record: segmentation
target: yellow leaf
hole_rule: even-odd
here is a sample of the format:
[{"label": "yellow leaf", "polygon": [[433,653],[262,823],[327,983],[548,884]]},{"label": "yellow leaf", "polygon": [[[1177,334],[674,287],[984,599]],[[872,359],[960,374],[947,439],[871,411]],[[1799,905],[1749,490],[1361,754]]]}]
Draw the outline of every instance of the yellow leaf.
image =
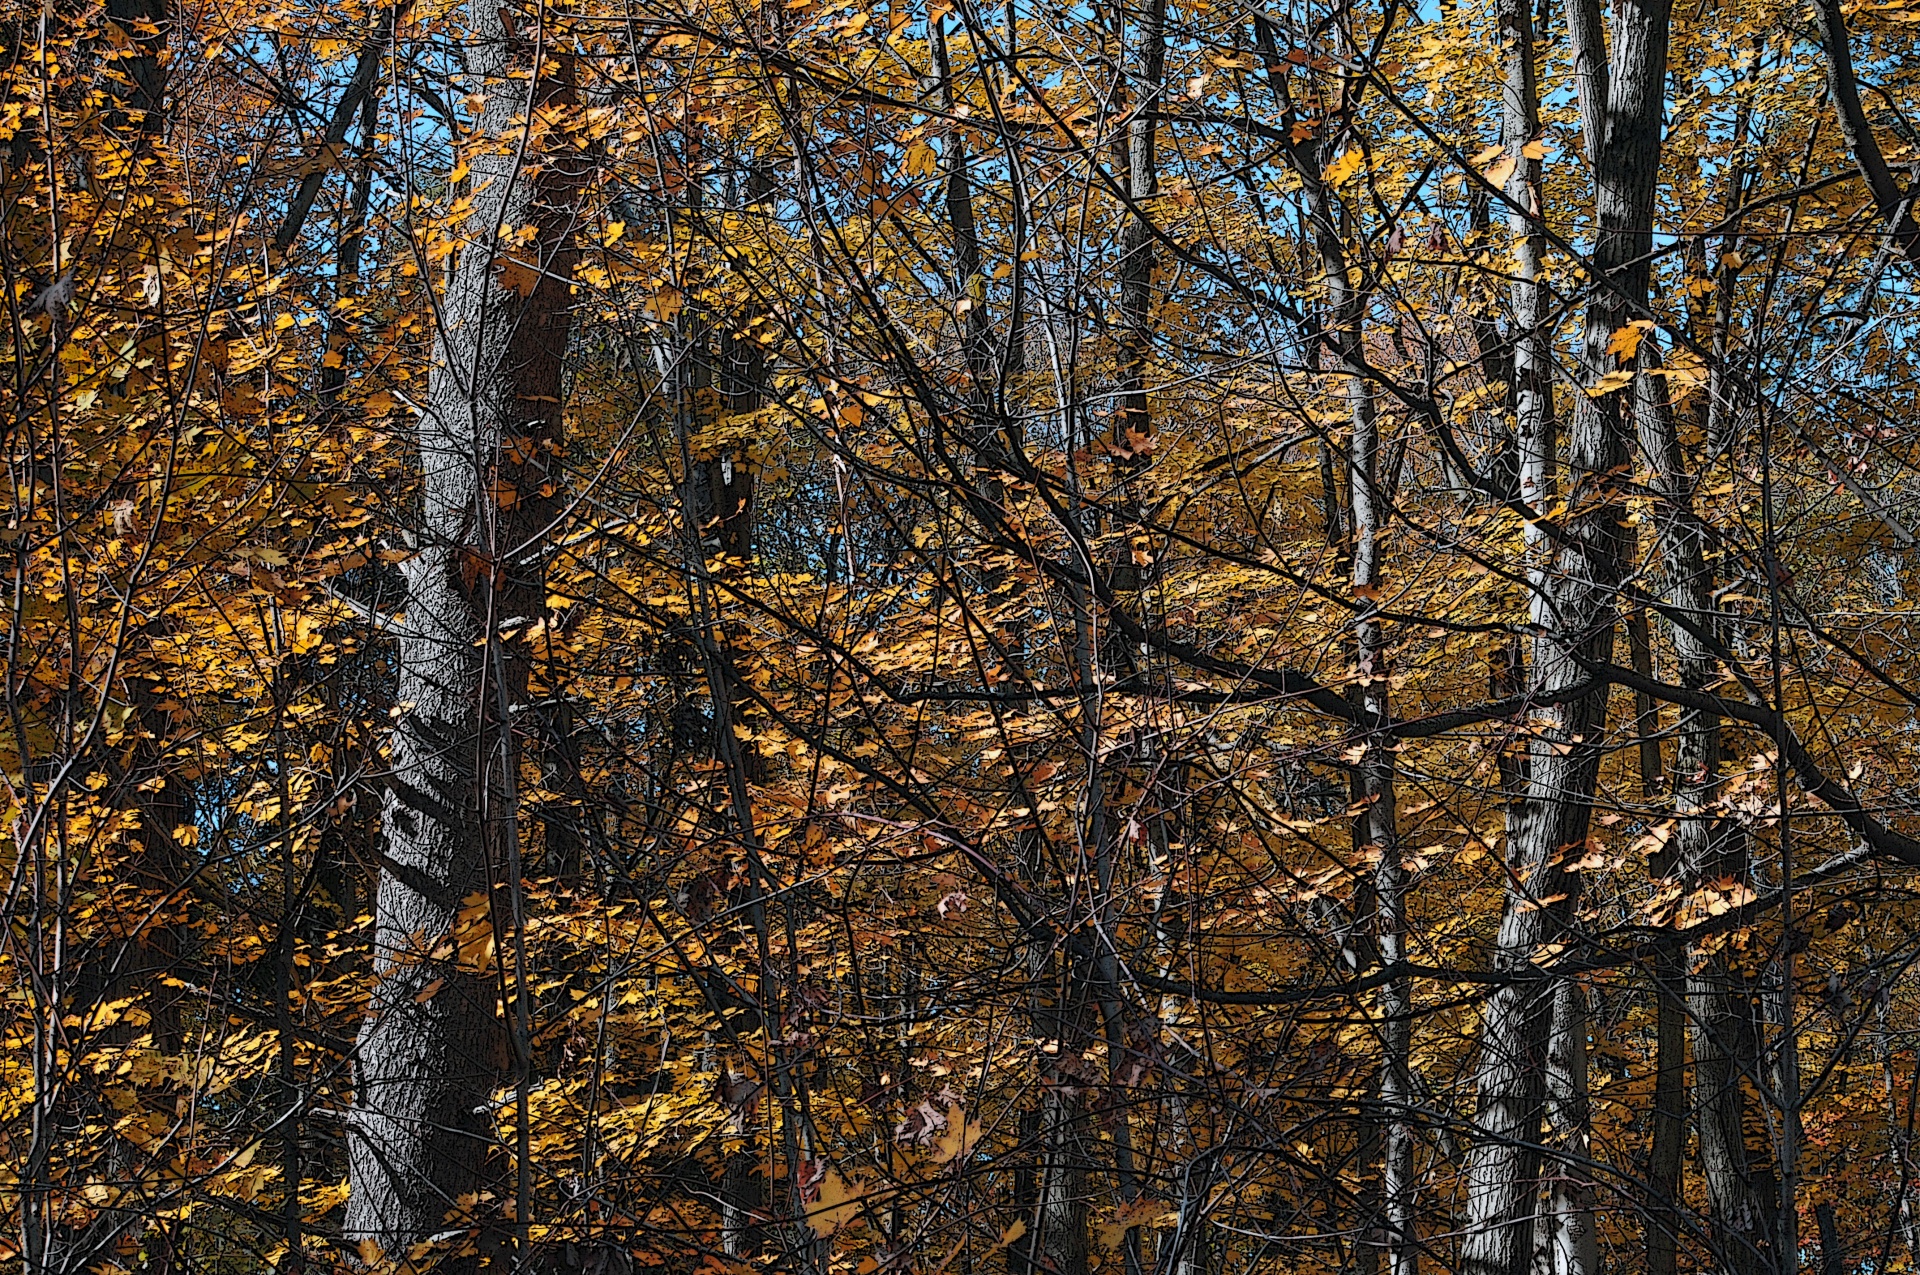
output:
[{"label": "yellow leaf", "polygon": [[454,935],[457,946],[457,963],[460,968],[476,973],[484,973],[492,968],[495,954],[495,935],[491,915],[489,894],[484,890],[474,892],[465,898],[457,915]]},{"label": "yellow leaf", "polygon": [[1337,187],[1349,180],[1360,168],[1363,157],[1358,147],[1345,151],[1323,170],[1323,180],[1327,185]]},{"label": "yellow leaf", "polygon": [[1618,369],[1605,373],[1587,390],[1590,397],[1599,398],[1623,389],[1630,383],[1634,375],[1633,371],[1626,369]]},{"label": "yellow leaf", "polygon": [[1513,158],[1509,157],[1499,161],[1487,170],[1484,175],[1487,182],[1495,187],[1504,187],[1507,181],[1515,170],[1516,162]]},{"label": "yellow leaf", "polygon": [[1546,155],[1546,145],[1544,139],[1536,139],[1525,144],[1522,149],[1522,156],[1529,160],[1543,160]]},{"label": "yellow leaf", "polygon": [[1655,325],[1651,320],[1637,319],[1612,333],[1606,352],[1624,361],[1633,359],[1642,340]]},{"label": "yellow leaf", "polygon": [[818,1237],[826,1238],[858,1216],[862,1195],[856,1188],[858,1184],[850,1184],[832,1169],[828,1169],[818,1184],[818,1202],[807,1211],[806,1222]]},{"label": "yellow leaf", "polygon": [[981,1124],[977,1121],[967,1117],[963,1109],[956,1106],[950,1109],[947,1130],[936,1140],[934,1157],[937,1162],[946,1163],[963,1158],[970,1154],[983,1132]]},{"label": "yellow leaf", "polygon": [[932,147],[923,141],[915,143],[907,149],[905,160],[906,172],[911,176],[931,175],[936,170],[937,156]]}]

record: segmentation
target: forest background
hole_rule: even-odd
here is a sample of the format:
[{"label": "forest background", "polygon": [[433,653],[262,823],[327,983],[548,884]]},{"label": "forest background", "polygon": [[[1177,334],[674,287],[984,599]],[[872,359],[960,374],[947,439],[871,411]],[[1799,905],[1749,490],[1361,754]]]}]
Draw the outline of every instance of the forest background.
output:
[{"label": "forest background", "polygon": [[0,1267],[28,1272],[589,1271],[1466,1275],[1893,1273],[1917,1263],[1917,632],[1915,39],[1913,0],[1509,0],[1411,7],[1402,0],[571,0],[10,0],[0,18],[0,447],[6,483],[0,955]]}]

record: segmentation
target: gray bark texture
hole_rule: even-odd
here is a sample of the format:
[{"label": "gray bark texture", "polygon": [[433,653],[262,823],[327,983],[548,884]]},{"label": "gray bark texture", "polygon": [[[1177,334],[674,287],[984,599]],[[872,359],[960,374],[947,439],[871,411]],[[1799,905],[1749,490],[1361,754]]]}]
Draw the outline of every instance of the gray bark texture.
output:
[{"label": "gray bark texture", "polygon": [[[1597,233],[1584,339],[1585,360],[1598,392],[1581,395],[1565,450],[1567,511],[1539,591],[1549,620],[1529,682],[1538,692],[1553,694],[1584,680],[1588,664],[1610,662],[1626,549],[1620,480],[1630,454],[1627,395],[1596,384],[1615,364],[1608,347],[1614,333],[1641,314],[1647,293],[1653,197],[1660,162],[1670,10],[1667,0],[1622,5],[1616,12],[1610,57],[1591,43],[1601,29],[1596,0],[1574,0],[1570,16],[1595,179]],[[1497,990],[1484,1008],[1474,1138],[1467,1160],[1468,1216],[1461,1261],[1468,1275],[1520,1275],[1531,1262],[1554,994],[1544,980],[1524,980]],[[1567,940],[1581,887],[1580,874],[1566,870],[1587,838],[1608,698],[1600,691],[1551,712],[1529,747],[1526,796],[1514,819],[1507,855],[1512,881],[1493,959],[1499,969],[1525,970],[1546,944]]]},{"label": "gray bark texture", "polygon": [[1147,376],[1153,336],[1151,314],[1155,240],[1145,204],[1158,194],[1157,114],[1166,109],[1161,99],[1164,75],[1166,0],[1147,0],[1138,24],[1138,48],[1130,70],[1133,114],[1125,133],[1124,171],[1127,175],[1127,194],[1134,208],[1125,214],[1121,240],[1120,290],[1123,325],[1120,337],[1121,432],[1145,436],[1153,431]]},{"label": "gray bark texture", "polygon": [[[1551,502],[1556,471],[1557,433],[1553,398],[1550,332],[1543,327],[1548,299],[1542,273],[1545,244],[1542,203],[1543,160],[1526,155],[1527,147],[1541,139],[1532,16],[1526,0],[1501,0],[1499,15],[1502,31],[1504,61],[1502,143],[1513,166],[1505,187],[1508,229],[1512,240],[1515,269],[1510,291],[1512,309],[1509,399],[1514,407],[1519,498],[1542,509]],[[1531,555],[1538,558],[1542,533],[1535,524],[1525,529]]]},{"label": "gray bark texture", "polygon": [[[523,137],[524,121],[572,100],[569,68],[527,34],[508,31],[492,6],[474,6],[470,63],[488,95],[469,157],[475,204],[447,282],[427,402],[416,427],[422,475],[417,554],[403,565],[409,594],[400,648],[392,782],[384,806],[385,851],[376,907],[376,991],[359,1038],[356,1102],[350,1124],[351,1195],[343,1230],[350,1241],[394,1255],[438,1234],[481,1226],[472,1194],[501,1174],[490,1101],[513,1050],[493,971],[461,957],[455,929],[462,904],[505,875],[514,855],[513,779],[519,751],[505,722],[525,697],[527,658],[498,634],[542,613],[541,543],[558,483],[562,360],[568,335],[572,221],[581,172],[566,160],[544,160],[538,123]],[[530,243],[508,248],[500,230],[532,224],[540,231]]]},{"label": "gray bark texture", "polygon": [[[1362,1218],[1363,1243],[1385,1245],[1389,1275],[1414,1275],[1418,1267],[1414,1171],[1413,1086],[1410,1061],[1413,996],[1412,980],[1401,976],[1380,988],[1382,1061],[1379,1076],[1380,1217]],[[1388,967],[1406,961],[1407,905],[1410,878],[1397,837],[1396,756],[1384,731],[1371,734],[1356,777],[1356,799],[1364,807],[1356,820],[1353,839],[1362,855],[1377,857],[1374,875],[1374,923],[1377,961]],[[1358,375],[1349,378],[1349,404],[1352,422],[1349,455],[1353,546],[1352,579],[1357,591],[1378,588],[1381,533],[1385,530],[1386,504],[1380,482],[1378,417],[1370,383]],[[1391,712],[1387,641],[1383,624],[1372,610],[1362,613],[1355,626],[1355,655],[1360,681],[1354,691],[1363,721],[1386,723]],[[1361,343],[1360,318],[1352,305],[1343,339],[1357,349]],[[1377,1267],[1377,1253],[1363,1255],[1362,1268]]]},{"label": "gray bark texture", "polygon": [[[1772,1169],[1747,1146],[1747,1105],[1741,1074],[1757,1075],[1759,1043],[1747,981],[1722,952],[1702,956],[1685,984],[1691,1011],[1700,1161],[1727,1263],[1736,1272],[1771,1270],[1778,1209]],[[1694,481],[1685,466],[1674,417],[1661,378],[1642,375],[1637,382],[1636,409],[1642,449],[1653,469],[1654,515],[1678,682],[1692,690],[1705,690],[1719,677],[1712,623],[1714,578],[1705,556],[1707,532],[1692,509]],[[1751,874],[1746,837],[1711,816],[1721,779],[1718,715],[1691,708],[1681,710],[1672,775],[1677,823],[1671,849],[1681,881],[1697,885],[1728,877],[1743,881]],[[1658,349],[1649,340],[1638,352],[1643,373],[1659,367]]]}]

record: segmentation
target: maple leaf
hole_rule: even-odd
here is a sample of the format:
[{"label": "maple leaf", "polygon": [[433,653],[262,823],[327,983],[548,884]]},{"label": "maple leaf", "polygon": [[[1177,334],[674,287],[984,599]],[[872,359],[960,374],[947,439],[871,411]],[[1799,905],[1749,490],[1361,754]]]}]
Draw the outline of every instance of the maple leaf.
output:
[{"label": "maple leaf", "polygon": [[1656,325],[1651,320],[1637,319],[1612,332],[1606,349],[1607,353],[1624,362],[1634,359],[1641,342]]}]

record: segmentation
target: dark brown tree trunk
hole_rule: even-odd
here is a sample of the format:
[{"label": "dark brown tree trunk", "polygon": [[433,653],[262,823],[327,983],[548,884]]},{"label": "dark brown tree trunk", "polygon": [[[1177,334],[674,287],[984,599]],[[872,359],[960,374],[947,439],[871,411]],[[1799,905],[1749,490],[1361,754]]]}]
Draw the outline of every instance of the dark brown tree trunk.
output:
[{"label": "dark brown tree trunk", "polygon": [[105,13],[125,41],[114,57],[112,69],[114,107],[107,115],[108,127],[136,150],[144,149],[150,140],[164,135],[167,120],[164,111],[166,80],[165,62],[170,21],[167,0],[108,0]]}]

